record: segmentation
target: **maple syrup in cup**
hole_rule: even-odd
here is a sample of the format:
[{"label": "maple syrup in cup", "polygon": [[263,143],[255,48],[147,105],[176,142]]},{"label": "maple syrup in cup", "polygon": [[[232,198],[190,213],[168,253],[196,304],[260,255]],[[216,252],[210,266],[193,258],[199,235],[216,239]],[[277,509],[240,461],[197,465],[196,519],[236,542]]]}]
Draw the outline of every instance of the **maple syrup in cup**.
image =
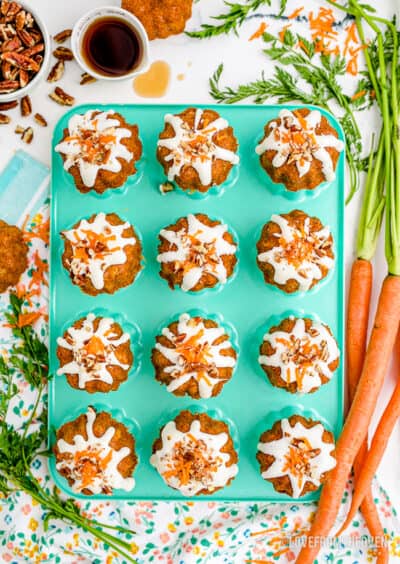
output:
[{"label": "maple syrup in cup", "polygon": [[93,10],[81,18],[77,23],[74,28],[71,40],[74,56],[84,71],[98,79],[111,80],[118,80],[131,78],[147,70],[149,63],[149,50],[147,33],[139,20],[128,11],[115,7],[106,7]]}]

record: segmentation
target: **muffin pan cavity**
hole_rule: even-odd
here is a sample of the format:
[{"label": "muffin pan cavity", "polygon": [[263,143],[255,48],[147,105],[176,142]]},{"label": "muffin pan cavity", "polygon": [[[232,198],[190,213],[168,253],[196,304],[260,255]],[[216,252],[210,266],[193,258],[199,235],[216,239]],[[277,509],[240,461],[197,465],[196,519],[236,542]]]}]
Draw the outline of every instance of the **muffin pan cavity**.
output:
[{"label": "muffin pan cavity", "polygon": [[[262,478],[256,457],[259,438],[284,413],[304,415],[321,422],[337,437],[341,429],[343,417],[343,363],[341,359],[330,380],[311,393],[297,394],[272,385],[259,363],[259,348],[267,329],[290,315],[320,321],[331,330],[343,360],[344,277],[343,271],[344,213],[344,153],[340,153],[335,172],[336,178],[312,191],[303,190],[295,193],[279,190],[261,166],[255,151],[255,140],[260,141],[263,126],[278,116],[284,106],[195,106],[215,110],[232,128],[238,142],[240,162],[230,170],[226,183],[234,182],[233,186],[214,186],[204,194],[190,194],[188,190],[175,189],[162,194],[163,170],[157,158],[157,142],[167,114],[178,115],[191,105],[93,105],[76,107],[62,117],[55,129],[53,143],[50,272],[50,370],[53,375],[49,391],[49,428],[52,433],[50,446],[54,447],[55,431],[87,410],[90,405],[113,414],[133,431],[139,458],[134,474],[135,486],[132,490],[116,490],[109,496],[97,493],[89,499],[164,500],[190,500],[287,502],[290,498]],[[230,484],[205,495],[192,495],[167,486],[150,461],[153,445],[163,426],[185,410],[194,413],[204,413],[227,424],[238,456],[238,470]],[[72,177],[63,170],[62,158],[54,151],[72,115],[84,113],[90,109],[115,110],[130,124],[137,124],[144,155],[137,163],[138,172],[120,188],[106,191],[103,195],[80,193],[74,186]],[[142,248],[141,269],[134,281],[113,293],[86,294],[72,282],[62,263],[64,244],[61,234],[82,219],[100,213],[115,214],[134,227]],[[215,394],[177,395],[167,390],[168,382],[157,381],[151,353],[162,330],[178,320],[184,314],[211,320],[227,334],[236,358],[231,375]],[[308,291],[287,293],[266,282],[257,264],[257,244],[262,228],[274,214],[288,214],[296,208],[330,228],[334,244],[334,263],[327,276]],[[200,213],[227,226],[237,248],[235,265],[226,282],[198,291],[184,291],[177,285],[173,290],[160,275],[159,250],[159,231],[175,224],[178,219]],[[116,320],[131,337],[134,362],[126,380],[115,391],[90,393],[70,387],[64,375],[58,377],[57,339],[76,321],[88,314],[103,315]],[[57,485],[69,495],[74,495],[67,483],[57,472],[53,456],[50,468]],[[339,125],[331,115],[317,108],[343,140],[343,134]],[[319,491],[313,491],[297,499],[296,503],[318,500]],[[213,240],[201,243],[208,258]],[[196,353],[190,360],[205,360]],[[208,365],[199,367],[207,374]],[[193,259],[202,261],[201,253]]]}]

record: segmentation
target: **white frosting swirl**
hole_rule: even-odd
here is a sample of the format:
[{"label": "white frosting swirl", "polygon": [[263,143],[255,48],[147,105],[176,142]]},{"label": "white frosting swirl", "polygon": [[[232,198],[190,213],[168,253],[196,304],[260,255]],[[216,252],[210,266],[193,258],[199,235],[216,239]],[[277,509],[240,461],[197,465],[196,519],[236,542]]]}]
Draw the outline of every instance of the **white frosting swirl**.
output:
[{"label": "white frosting swirl", "polygon": [[211,491],[223,487],[239,472],[237,464],[228,465],[231,455],[220,451],[228,441],[228,433],[211,434],[202,432],[200,422],[194,419],[188,432],[182,432],[177,429],[175,421],[168,422],[161,432],[162,448],[154,453],[150,458],[150,462],[157,470],[169,486],[180,491],[184,496],[194,496],[204,489]]},{"label": "white frosting swirl", "polygon": [[223,148],[216,144],[213,138],[216,133],[225,129],[229,126],[228,122],[224,119],[219,117],[206,126],[200,125],[203,115],[203,109],[196,109],[195,118],[193,127],[191,127],[177,115],[167,114],[165,117],[165,123],[169,124],[173,127],[175,134],[174,138],[160,139],[157,146],[166,148],[171,152],[165,157],[165,161],[172,163],[168,171],[168,180],[173,181],[176,177],[180,175],[181,171],[184,166],[191,166],[197,171],[202,185],[207,186],[212,183],[212,168],[213,162],[217,159],[226,161],[234,165],[239,162],[239,158],[237,154],[230,150]]},{"label": "white frosting swirl", "polygon": [[112,328],[115,322],[112,318],[100,318],[97,329],[94,324],[96,316],[90,313],[82,321],[82,326],[78,328],[72,326],[68,328],[66,338],[60,336],[57,340],[57,344],[67,350],[71,351],[73,356],[72,360],[57,370],[57,375],[70,374],[78,374],[78,388],[85,389],[86,383],[100,381],[110,385],[113,383],[113,378],[109,370],[111,366],[119,367],[126,371],[131,365],[120,362],[116,354],[116,348],[130,341],[129,333],[123,333],[119,338]]},{"label": "white frosting swirl", "polygon": [[258,254],[258,261],[271,264],[274,268],[274,281],[280,285],[284,285],[292,279],[298,282],[300,291],[306,291],[310,289],[314,280],[321,280],[323,276],[321,266],[329,270],[334,267],[334,259],[327,254],[332,247],[330,228],[326,225],[320,231],[310,231],[310,218],[306,217],[302,230],[280,215],[273,215],[271,221],[277,224],[280,228],[280,233],[275,234],[279,244],[267,251]]},{"label": "white frosting swirl", "polygon": [[322,165],[322,172],[327,181],[332,181],[336,178],[332,158],[326,148],[332,148],[339,152],[344,151],[344,143],[332,134],[317,134],[316,129],[320,125],[322,117],[318,110],[312,110],[307,116],[303,116],[284,108],[279,114],[280,121],[274,121],[269,124],[271,130],[269,134],[256,148],[256,154],[261,155],[268,150],[276,152],[271,164],[276,168],[280,167],[291,162],[295,162],[300,178],[309,172],[312,160],[317,159]]},{"label": "white frosting swirl", "polygon": [[332,454],[335,448],[334,443],[327,443],[323,441],[324,427],[319,423],[311,428],[306,428],[301,422],[297,422],[292,427],[288,419],[281,420],[282,438],[268,442],[260,442],[257,447],[260,452],[274,457],[274,461],[267,470],[262,473],[262,477],[267,480],[285,476],[289,477],[292,489],[292,498],[300,497],[307,482],[319,489],[321,483],[322,475],[336,467],[336,460]]},{"label": "white frosting swirl", "polygon": [[164,229],[160,231],[160,236],[170,243],[171,247],[176,245],[176,250],[169,250],[158,255],[157,260],[161,263],[174,263],[175,271],[184,270],[183,281],[181,287],[183,291],[188,291],[195,287],[204,274],[212,274],[221,285],[227,283],[227,271],[222,259],[223,255],[235,255],[237,246],[228,242],[224,239],[224,234],[228,232],[227,225],[218,223],[214,226],[209,226],[201,222],[195,215],[189,214],[187,218],[188,226],[176,232],[172,230]]},{"label": "white frosting swirl", "polygon": [[132,133],[129,129],[121,127],[119,119],[109,117],[116,112],[112,110],[98,113],[98,110],[90,110],[83,114],[76,114],[71,117],[68,123],[68,137],[55,147],[56,151],[66,156],[64,167],[67,171],[74,165],[78,166],[83,184],[91,189],[95,184],[98,173],[101,169],[116,173],[120,172],[122,167],[119,159],[132,160],[133,154],[120,140],[131,137]]},{"label": "white frosting swirl", "polygon": [[87,440],[81,435],[75,435],[72,445],[63,439],[57,440],[57,446],[60,453],[69,455],[67,459],[57,462],[56,467],[59,472],[64,471],[74,482],[72,486],[73,492],[80,493],[85,489],[89,489],[93,494],[112,493],[113,489],[121,489],[129,491],[135,487],[135,480],[131,477],[124,478],[118,469],[119,463],[132,452],[129,447],[123,447],[117,451],[109,445],[115,433],[115,427],[109,427],[101,437],[96,436],[93,428],[97,415],[93,408],[89,406],[86,416],[86,428]]},{"label": "white frosting swirl", "polygon": [[182,314],[179,319],[176,336],[168,327],[163,329],[162,333],[174,347],[164,346],[160,343],[156,343],[155,347],[171,364],[163,369],[165,373],[169,374],[174,378],[166,388],[172,392],[178,389],[192,379],[196,381],[200,397],[206,399],[211,397],[214,387],[223,381],[219,376],[219,368],[233,368],[236,363],[236,358],[221,353],[233,349],[229,338],[216,345],[216,341],[226,334],[222,327],[206,327],[203,320],[199,317],[192,317],[188,314]]}]

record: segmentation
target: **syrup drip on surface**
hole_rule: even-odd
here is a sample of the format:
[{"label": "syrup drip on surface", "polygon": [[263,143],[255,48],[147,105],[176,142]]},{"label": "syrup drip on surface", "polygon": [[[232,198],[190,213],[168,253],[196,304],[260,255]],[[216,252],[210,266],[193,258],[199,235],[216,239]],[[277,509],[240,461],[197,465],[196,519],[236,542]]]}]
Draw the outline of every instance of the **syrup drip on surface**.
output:
[{"label": "syrup drip on surface", "polygon": [[159,98],[165,95],[169,87],[171,75],[171,69],[169,64],[164,61],[161,60],[153,62],[148,71],[135,78],[133,84],[133,88],[136,94],[142,97],[149,98]]}]

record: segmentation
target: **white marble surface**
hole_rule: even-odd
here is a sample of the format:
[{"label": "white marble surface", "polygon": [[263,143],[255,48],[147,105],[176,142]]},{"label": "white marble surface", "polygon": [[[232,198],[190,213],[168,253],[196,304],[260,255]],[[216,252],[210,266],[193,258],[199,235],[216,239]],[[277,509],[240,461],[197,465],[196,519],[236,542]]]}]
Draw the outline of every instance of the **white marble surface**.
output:
[{"label": "white marble surface", "polygon": [[[259,22],[252,20],[244,25],[241,41],[233,35],[200,42],[181,35],[165,41],[154,41],[151,45],[151,57],[155,60],[161,59],[169,62],[172,68],[172,79],[168,92],[161,102],[202,103],[213,101],[208,92],[208,78],[222,60],[225,64],[224,82],[231,85],[253,79],[264,69],[267,74],[271,69],[271,63],[261,52],[260,41],[247,42],[248,37],[258,28]],[[23,144],[13,132],[16,123],[29,124],[33,118],[21,118],[17,109],[12,112],[12,125],[0,127],[0,169],[4,166],[16,149],[22,148],[45,163],[50,165],[50,146],[53,126],[65,110],[47,98],[53,85],[42,83],[32,94],[33,110],[45,116],[50,126],[44,130],[36,125],[34,142],[29,146]],[[76,96],[78,103],[96,102],[109,103],[157,103],[157,100],[144,100],[134,94],[131,81],[116,83],[97,83],[80,87],[79,82],[81,71],[75,63],[67,63],[66,74],[60,84],[68,93]],[[32,5],[42,13],[51,34],[71,26],[85,11],[105,4],[100,0],[69,0],[62,2],[51,0],[31,0]],[[379,471],[380,481],[388,491],[396,508],[400,511],[400,425],[394,432]],[[346,263],[348,268],[353,258],[354,234],[359,206],[359,197],[355,197],[346,212]],[[222,2],[218,0],[200,0],[195,6],[190,26],[196,28],[201,21],[206,21],[208,14],[219,13]],[[382,15],[391,16],[394,12],[400,17],[400,2],[396,0],[371,0]],[[379,402],[378,413],[382,410],[388,399],[399,371],[397,367],[387,379]],[[375,294],[386,271],[382,244],[375,263]],[[364,117],[361,126],[367,140],[370,131],[368,126],[374,121]],[[306,3],[299,0],[288,0],[288,12]],[[326,4],[322,1],[306,0],[307,10]],[[108,4],[118,5],[118,1],[109,0]],[[183,81],[176,78],[180,74],[184,75]],[[265,13],[271,13],[271,9],[265,9]]]}]

